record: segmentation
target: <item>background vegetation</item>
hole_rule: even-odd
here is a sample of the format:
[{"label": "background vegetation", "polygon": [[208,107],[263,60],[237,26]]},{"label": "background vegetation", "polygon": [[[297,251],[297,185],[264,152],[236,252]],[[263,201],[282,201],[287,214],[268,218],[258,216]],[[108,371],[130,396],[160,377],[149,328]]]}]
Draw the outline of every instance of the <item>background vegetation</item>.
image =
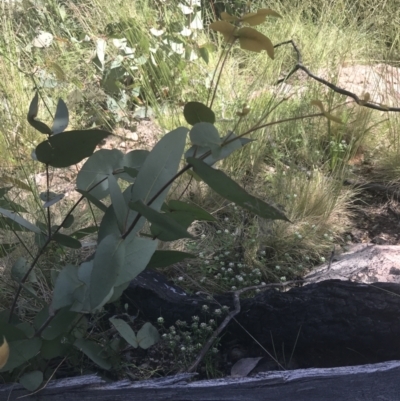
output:
[{"label": "background vegetation", "polygon": [[[232,128],[237,112],[246,103],[252,112],[240,122],[242,129],[252,126],[263,115],[268,114],[268,121],[282,120],[315,112],[310,100],[319,98],[345,122],[340,125],[322,118],[291,121],[259,130],[252,136],[253,142],[221,163],[221,167],[252,194],[281,206],[292,223],[265,221],[232,205],[189,176],[182,176],[172,192],[173,199],[183,196],[210,212],[217,219],[216,223],[196,223],[190,228],[196,239],[174,242],[170,248],[194,253],[199,257],[187,263],[166,267],[164,272],[188,291],[220,292],[263,282],[284,281],[300,276],[329,257],[334,245],[346,246],[351,206],[357,194],[356,190],[343,184],[346,179],[371,180],[378,178],[385,183],[398,183],[400,167],[400,143],[397,116],[345,105],[346,99],[329,91],[322,85],[299,74],[292,77],[290,83],[298,92],[289,97],[284,85],[275,85],[277,80],[289,72],[296,61],[291,47],[283,46],[276,49],[274,62],[263,53],[250,54],[238,49],[228,58],[213,107],[221,133]],[[69,109],[71,129],[98,127],[123,134],[124,143],[130,143],[125,133],[134,131],[150,116],[155,137],[185,123],[182,112],[184,103],[194,100],[205,103],[223,42],[220,36],[208,29],[208,22],[217,19],[225,4],[227,12],[239,14],[246,5],[245,1],[214,2],[204,0],[201,6],[186,14],[191,1],[163,0],[144,0],[111,2],[107,0],[51,1],[1,2],[0,73],[0,122],[1,181],[5,185],[13,185],[11,200],[34,212],[41,203],[35,182],[42,172],[38,163],[31,159],[30,152],[40,140],[40,135],[26,122],[26,112],[35,88],[39,88],[42,101],[46,104],[39,115],[42,120],[50,120],[59,97],[65,99]],[[269,20],[260,29],[276,44],[293,38],[302,52],[303,62],[311,71],[323,73],[334,83],[340,66],[385,63],[398,68],[400,53],[400,12],[395,1],[284,1],[273,0],[267,5],[283,17]],[[68,261],[83,260],[89,251],[70,252],[54,246],[38,269],[36,286],[50,299],[52,290],[46,278]],[[14,292],[10,276],[11,266],[27,249],[3,247],[0,281],[0,305],[9,305]],[[76,231],[99,218],[93,210],[84,207],[70,231]],[[17,311],[29,320],[39,307],[29,298],[22,298]],[[67,207],[68,199],[58,207],[60,216]],[[70,169],[65,175],[67,183],[73,176],[74,171]],[[3,243],[14,241],[3,232]],[[254,7],[263,6],[262,2],[254,1]]]}]

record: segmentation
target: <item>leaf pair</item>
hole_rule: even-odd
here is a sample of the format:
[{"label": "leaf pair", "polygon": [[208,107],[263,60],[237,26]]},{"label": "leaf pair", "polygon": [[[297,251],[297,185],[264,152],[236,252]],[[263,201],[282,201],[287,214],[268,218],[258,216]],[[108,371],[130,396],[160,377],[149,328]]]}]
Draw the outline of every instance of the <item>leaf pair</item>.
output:
[{"label": "leaf pair", "polygon": [[38,114],[39,106],[39,96],[38,92],[37,92],[31,102],[28,113],[27,119],[30,125],[40,132],[44,134],[51,135],[55,135],[60,133],[64,131],[67,127],[69,123],[69,114],[68,109],[65,103],[62,99],[59,99],[57,104],[56,113],[53,121],[53,125],[51,129],[44,123],[36,119]]},{"label": "leaf pair", "polygon": [[260,52],[263,50],[267,51],[268,56],[272,59],[274,59],[274,47],[270,39],[261,33],[252,28],[248,27],[237,28],[237,27],[225,21],[217,21],[210,24],[210,28],[214,30],[223,34],[224,38],[228,43],[232,43],[238,39],[242,49],[256,52]]}]

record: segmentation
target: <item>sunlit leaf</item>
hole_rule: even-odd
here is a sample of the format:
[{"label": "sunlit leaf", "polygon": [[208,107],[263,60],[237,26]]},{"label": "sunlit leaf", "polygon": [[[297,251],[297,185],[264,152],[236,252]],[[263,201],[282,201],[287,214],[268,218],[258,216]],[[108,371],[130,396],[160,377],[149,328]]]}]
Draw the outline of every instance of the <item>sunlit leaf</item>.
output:
[{"label": "sunlit leaf", "polygon": [[237,28],[233,25],[228,22],[224,21],[218,21],[211,23],[209,26],[209,28],[215,31],[219,32],[223,34],[224,38],[228,43],[233,43],[236,39],[235,32]]},{"label": "sunlit leaf", "polygon": [[254,29],[249,27],[243,27],[238,30],[237,35],[239,38],[240,45],[242,49],[257,52],[261,52],[262,50],[266,50],[268,55],[271,59],[274,59],[274,47],[270,39],[261,33]]},{"label": "sunlit leaf", "polygon": [[257,14],[261,14],[266,16],[270,16],[279,18],[283,18],[282,17],[280,14],[273,10],[272,9],[262,8],[257,10]]},{"label": "sunlit leaf", "polygon": [[323,104],[320,100],[316,99],[315,99],[311,101],[310,104],[315,106],[319,108],[321,112],[325,112]]},{"label": "sunlit leaf", "polygon": [[241,21],[250,25],[251,26],[255,26],[265,22],[266,18],[266,15],[259,13],[250,13],[243,15],[240,19]]},{"label": "sunlit leaf", "polygon": [[236,17],[231,15],[226,12],[221,12],[220,16],[223,21],[234,22],[232,21],[237,21],[239,18]]}]

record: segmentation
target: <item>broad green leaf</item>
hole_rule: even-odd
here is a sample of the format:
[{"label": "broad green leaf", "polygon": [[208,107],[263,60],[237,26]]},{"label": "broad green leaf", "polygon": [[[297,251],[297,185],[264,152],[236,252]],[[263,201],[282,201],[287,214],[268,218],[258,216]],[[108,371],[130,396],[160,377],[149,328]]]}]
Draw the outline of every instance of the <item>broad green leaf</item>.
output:
[{"label": "broad green leaf", "polygon": [[114,287],[113,289],[113,293],[109,300],[108,299],[108,303],[112,303],[117,301],[122,295],[125,290],[129,287],[130,283],[131,282],[126,282],[126,283]]},{"label": "broad green leaf", "polygon": [[96,226],[88,226],[90,227],[83,228],[78,230],[71,234],[71,238],[72,237],[79,240],[91,234],[97,233],[98,229],[98,227]]},{"label": "broad green leaf", "polygon": [[184,252],[176,251],[156,250],[150,260],[146,268],[159,268],[166,267],[171,265],[182,261],[189,258],[196,258],[196,256],[192,254]]},{"label": "broad green leaf", "polygon": [[3,320],[1,321],[0,322],[0,338],[1,340],[4,336],[9,341],[7,342],[22,340],[27,338],[26,334],[22,329],[17,327],[17,325],[8,323],[7,320]]},{"label": "broad green leaf", "polygon": [[226,21],[217,21],[210,24],[209,23],[209,28],[215,31],[222,33],[226,42],[231,43],[235,41],[237,37],[235,35],[236,27],[228,22]]},{"label": "broad green leaf", "polygon": [[91,194],[91,192],[85,191],[80,189],[76,189],[76,191],[83,195],[88,201],[92,203],[98,208],[102,211],[105,212],[107,211],[108,207],[103,203],[96,197]]},{"label": "broad green leaf", "polygon": [[2,369],[6,364],[9,358],[9,347],[7,342],[6,337],[3,336],[3,340],[1,345],[0,346],[0,369]]},{"label": "broad green leaf", "polygon": [[138,342],[135,334],[131,327],[127,324],[124,320],[116,318],[110,318],[109,320],[121,336],[126,342],[135,348],[139,347],[138,346]]},{"label": "broad green leaf", "polygon": [[142,327],[138,332],[136,337],[140,347],[143,349],[147,349],[158,342],[160,338],[160,336],[157,330],[151,323],[147,322]]},{"label": "broad green leaf", "polygon": [[112,173],[108,177],[110,195],[115,215],[117,219],[118,226],[121,234],[125,232],[126,228],[125,226],[127,221],[128,213],[128,207],[124,199],[123,195],[119,186],[116,179]]},{"label": "broad green leaf", "polygon": [[143,216],[150,222],[155,225],[159,228],[168,232],[170,236],[176,240],[183,238],[192,238],[192,236],[187,232],[185,227],[180,224],[167,213],[160,213],[148,206],[146,206],[141,200],[136,202],[131,202],[129,205],[132,209],[138,211]]},{"label": "broad green leaf", "polygon": [[[80,316],[78,313],[69,311],[69,305],[59,310],[58,312],[48,324],[41,334],[41,338],[48,341],[53,340],[59,336],[68,332],[75,322]],[[47,304],[35,317],[33,324],[36,330],[40,329],[44,323],[49,319],[51,307],[49,307]]]},{"label": "broad green leaf", "polygon": [[79,240],[67,235],[59,233],[58,233],[54,235],[53,236],[53,240],[55,241],[62,246],[74,249],[80,249],[82,246]]},{"label": "broad green leaf", "polygon": [[[172,212],[168,212],[163,214],[162,215],[175,222],[181,230],[187,230],[194,220],[196,220],[191,213],[187,212],[179,211]],[[158,224],[152,224],[150,228],[151,234],[153,238],[156,238],[162,241],[174,241],[178,239],[178,234],[177,232],[167,228],[166,226],[156,225]]]},{"label": "broad green leaf", "polygon": [[53,298],[51,306],[53,310],[57,310],[62,308],[73,304],[75,299],[74,294],[75,290],[84,284],[79,280],[78,275],[78,267],[71,265],[67,265],[62,269],[57,278],[55,283],[55,287],[53,293]]},{"label": "broad green leaf", "polygon": [[103,369],[109,370],[112,366],[108,359],[103,356],[105,353],[103,347],[92,341],[81,338],[75,341],[74,344],[75,347],[80,350],[87,356],[95,363]]},{"label": "broad green leaf", "polygon": [[28,113],[27,118],[29,124],[41,133],[51,135],[52,133],[51,129],[44,123],[40,121],[35,119],[37,116],[39,108],[38,104],[39,100],[39,95],[37,91],[34,97],[31,102]]},{"label": "broad green leaf", "polygon": [[[159,210],[169,190],[170,185],[158,194],[164,185],[170,181],[176,174],[180,163],[186,142],[188,128],[180,127],[168,133],[155,145],[153,149],[146,158],[141,168],[133,186],[127,188],[124,192],[124,198],[127,202],[131,201],[134,202],[141,200],[145,203],[149,202],[158,193],[157,197],[152,203],[152,209]],[[118,234],[118,227],[115,214],[111,207],[106,212],[101,223],[99,235],[100,240],[110,233]],[[141,218],[131,233],[132,236],[139,231],[145,223],[145,219]],[[137,215],[137,211],[130,211],[127,221],[128,228]]]},{"label": "broad green leaf", "polygon": [[19,380],[19,383],[26,389],[30,391],[34,391],[38,389],[42,383],[43,381],[43,372],[42,372],[38,370],[34,371],[23,374]]},{"label": "broad green leaf", "polygon": [[27,322],[24,322],[17,324],[16,327],[21,330],[25,333],[26,338],[31,338],[34,336],[35,332],[35,330],[33,326]]},{"label": "broad green leaf", "polygon": [[212,189],[220,195],[249,211],[261,217],[274,220],[279,219],[289,221],[285,215],[277,208],[249,194],[240,186],[221,171],[208,166],[207,164],[200,160],[192,158],[188,158],[187,161],[193,166],[194,170],[206,183]]},{"label": "broad green leaf", "polygon": [[93,269],[94,261],[93,259],[88,261],[81,264],[78,269],[78,278],[82,285],[75,290],[73,296],[75,301],[70,310],[77,312],[82,312],[86,313],[91,311],[90,300],[90,282],[91,276]]},{"label": "broad green leaf", "polygon": [[54,358],[61,357],[65,356],[68,351],[68,344],[66,344],[62,343],[62,339],[65,335],[62,335],[50,341],[43,340],[42,342],[42,346],[40,350],[40,356],[46,360],[50,360]]},{"label": "broad green leaf", "polygon": [[118,173],[117,178],[120,178],[124,180],[132,183],[136,177],[141,168],[150,152],[146,150],[134,150],[124,155],[122,162],[122,166],[124,167],[125,173],[119,174]]},{"label": "broad green leaf", "polygon": [[63,222],[62,225],[63,228],[70,228],[74,222],[74,217],[71,213],[70,216],[69,214]]},{"label": "broad green leaf", "polygon": [[135,278],[145,269],[157,248],[158,241],[134,236],[129,236],[126,240],[126,250],[125,261],[115,286],[118,287],[133,280]]},{"label": "broad green leaf", "polygon": [[34,357],[39,353],[42,341],[40,338],[34,337],[34,338],[22,340],[12,341],[8,341],[10,351],[8,360],[4,367],[0,371],[1,372],[11,371],[12,370],[28,361]]},{"label": "broad green leaf", "polygon": [[52,131],[53,135],[59,134],[60,133],[64,131],[67,127],[69,123],[69,114],[68,109],[64,101],[60,98],[57,105],[55,117],[53,122]]},{"label": "broad green leaf", "polygon": [[216,119],[215,120],[215,115],[213,111],[208,107],[202,103],[198,102],[189,102],[185,104],[183,113],[186,120],[189,124],[193,125],[197,123],[204,122],[214,124]]},{"label": "broad green leaf", "polygon": [[200,123],[196,123],[192,128],[190,132],[190,137],[192,144],[202,147],[206,147],[210,149],[214,158],[219,158],[221,151],[221,139],[217,130],[214,125],[206,122],[202,122]]},{"label": "broad green leaf", "polygon": [[[115,170],[122,169],[124,156],[120,150],[115,149],[111,150],[105,149],[101,149],[88,158],[82,167],[77,176],[76,184],[78,189],[85,191],[89,191],[91,188],[90,195],[100,200],[106,197],[109,193],[107,177],[115,171]],[[91,189],[95,184],[95,188]]]},{"label": "broad green leaf", "polygon": [[171,200],[166,207],[170,212],[179,211],[186,212],[191,214],[195,220],[210,221],[215,221],[216,219],[209,213],[200,207],[196,205],[189,203],[181,201],[175,200]]},{"label": "broad green leaf", "polygon": [[261,33],[254,29],[249,27],[243,27],[238,30],[237,34],[239,38],[240,45],[242,49],[257,52],[261,52],[262,50],[266,50],[268,55],[271,59],[274,59],[274,47],[270,39]]},{"label": "broad green leaf", "polygon": [[115,285],[125,262],[125,241],[118,236],[113,234],[110,234],[99,243],[95,254],[93,268],[90,280],[90,302],[92,310],[107,302],[106,298],[107,298]]},{"label": "broad green leaf", "polygon": [[30,231],[40,234],[41,230],[36,226],[31,223],[22,217],[13,212],[10,211],[2,208],[0,208],[0,214],[14,222]]},{"label": "broad green leaf", "polygon": [[59,134],[51,136],[48,140],[41,143],[36,147],[35,151],[38,161],[56,167],[68,167],[78,163],[85,158],[91,156],[99,142],[108,136],[110,133],[106,131],[95,129],[83,131],[80,130],[63,132]]}]

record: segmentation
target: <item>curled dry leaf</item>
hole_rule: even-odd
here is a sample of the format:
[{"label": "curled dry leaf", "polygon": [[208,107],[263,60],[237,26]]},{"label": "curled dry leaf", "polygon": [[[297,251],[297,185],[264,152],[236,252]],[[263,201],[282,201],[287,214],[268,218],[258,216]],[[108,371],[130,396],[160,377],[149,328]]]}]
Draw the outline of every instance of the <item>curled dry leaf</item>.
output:
[{"label": "curled dry leaf", "polygon": [[9,356],[9,347],[5,337],[3,337],[3,343],[0,347],[0,369],[2,369],[6,364],[8,360]]}]

